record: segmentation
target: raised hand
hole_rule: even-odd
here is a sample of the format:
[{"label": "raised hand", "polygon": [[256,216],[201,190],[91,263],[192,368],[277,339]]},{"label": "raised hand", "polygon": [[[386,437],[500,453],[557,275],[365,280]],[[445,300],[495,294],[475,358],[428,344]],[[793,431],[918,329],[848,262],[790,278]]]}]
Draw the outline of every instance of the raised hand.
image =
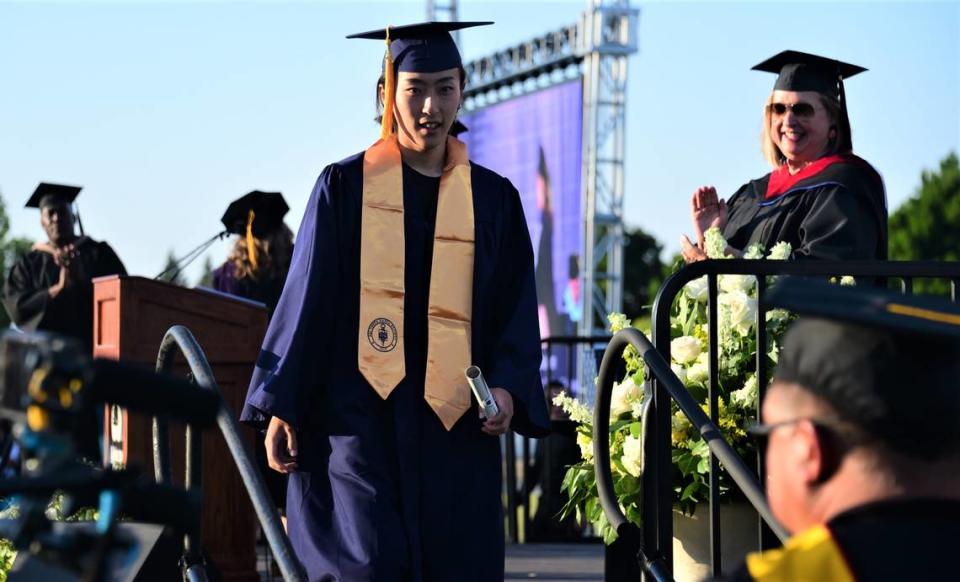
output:
[{"label": "raised hand", "polygon": [[721,229],[725,226],[727,218],[727,206],[725,201],[718,198],[716,189],[712,186],[702,186],[695,191],[691,200],[691,207],[693,223],[697,242],[700,248],[704,249],[704,233],[712,227],[716,227]]}]

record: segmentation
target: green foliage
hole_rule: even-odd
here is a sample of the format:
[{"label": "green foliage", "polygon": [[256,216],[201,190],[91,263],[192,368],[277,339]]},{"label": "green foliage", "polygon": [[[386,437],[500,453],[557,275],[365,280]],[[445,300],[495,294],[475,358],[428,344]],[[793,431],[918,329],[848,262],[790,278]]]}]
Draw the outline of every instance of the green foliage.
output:
[{"label": "green foliage", "polygon": [[4,539],[0,539],[0,582],[7,582],[9,572],[12,568],[17,553],[12,543],[8,540]]},{"label": "green foliage", "polygon": [[[915,194],[901,205],[889,218],[889,255],[892,260],[924,260],[955,261],[960,260],[960,163],[955,151],[941,161],[939,171],[923,171],[921,178],[921,185]],[[918,292],[942,294],[948,292],[948,283],[944,281],[916,281],[913,289]]]},{"label": "green foliage", "polygon": [[177,272],[178,268],[176,266],[176,258],[172,249],[168,253],[166,263],[163,269],[164,275],[158,279],[179,286],[185,287],[187,284],[182,272]]},{"label": "green foliage", "polygon": [[197,285],[203,287],[212,288],[213,284],[213,271],[214,269],[209,255],[204,257],[203,271]]},{"label": "green foliage", "polygon": [[624,266],[623,275],[623,308],[626,315],[631,318],[635,318],[646,312],[653,301],[659,288],[670,271],[661,259],[662,245],[651,235],[639,228],[625,232],[623,255]]},{"label": "green foliage", "polygon": [[[0,273],[5,283],[8,272],[20,255],[29,251],[34,241],[25,238],[19,237],[8,238],[10,227],[9,217],[6,210],[6,203],[0,195]],[[6,310],[0,309],[0,327],[6,327],[10,325],[10,320]]]}]

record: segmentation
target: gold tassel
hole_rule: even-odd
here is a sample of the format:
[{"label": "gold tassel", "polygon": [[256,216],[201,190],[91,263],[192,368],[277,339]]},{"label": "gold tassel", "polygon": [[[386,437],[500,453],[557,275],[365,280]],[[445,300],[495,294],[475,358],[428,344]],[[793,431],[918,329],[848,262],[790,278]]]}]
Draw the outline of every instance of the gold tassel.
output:
[{"label": "gold tassel", "polygon": [[395,98],[395,76],[393,68],[393,62],[390,47],[390,27],[386,27],[386,50],[384,60],[384,107],[381,124],[381,139],[387,138],[393,135],[393,117]]},{"label": "gold tassel", "polygon": [[255,240],[253,233],[253,225],[255,217],[255,212],[251,209],[248,213],[248,218],[246,230],[246,241],[249,259],[254,271],[257,267],[257,258]]}]

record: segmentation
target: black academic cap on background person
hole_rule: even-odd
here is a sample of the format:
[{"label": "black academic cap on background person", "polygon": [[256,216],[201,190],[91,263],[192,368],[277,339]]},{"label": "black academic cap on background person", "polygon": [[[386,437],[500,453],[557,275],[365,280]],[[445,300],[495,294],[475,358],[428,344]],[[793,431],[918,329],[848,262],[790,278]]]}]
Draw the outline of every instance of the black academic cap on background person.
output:
[{"label": "black academic cap on background person", "polygon": [[249,229],[253,235],[259,238],[280,227],[289,208],[281,193],[277,192],[266,192],[255,190],[231,202],[220,220],[230,234],[246,235]]},{"label": "black academic cap on background person", "polygon": [[40,183],[28,200],[25,205],[26,208],[40,208],[59,203],[72,204],[82,189],[82,187],[50,183]]},{"label": "black academic cap on background person", "polygon": [[868,437],[903,455],[931,460],[960,452],[960,306],[939,298],[898,294],[877,288],[833,285],[821,281],[787,278],[778,283],[766,296],[767,304],[802,315],[788,330],[779,354],[775,377],[778,381],[797,384],[829,403],[842,420],[860,428]]},{"label": "black academic cap on background person", "polygon": [[841,142],[839,152],[852,151],[852,137],[844,89],[843,80],[867,70],[866,68],[836,60],[798,51],[786,50],[754,66],[752,70],[778,74],[773,90],[796,91],[814,91],[832,96],[839,101],[841,109],[841,122],[846,144]]}]

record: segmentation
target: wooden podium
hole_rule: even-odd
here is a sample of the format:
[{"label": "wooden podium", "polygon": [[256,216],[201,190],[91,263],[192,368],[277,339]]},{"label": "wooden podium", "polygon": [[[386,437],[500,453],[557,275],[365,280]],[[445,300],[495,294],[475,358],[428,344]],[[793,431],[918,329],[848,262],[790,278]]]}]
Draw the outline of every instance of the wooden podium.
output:
[{"label": "wooden podium", "polygon": [[[169,327],[179,324],[189,328],[207,356],[217,382],[230,409],[239,415],[267,324],[267,310],[262,304],[211,291],[187,289],[166,283],[143,278],[113,275],[94,279],[94,356],[155,365],[161,341]],[[203,475],[203,548],[227,581],[257,581],[255,542],[256,530],[255,514],[224,440],[216,428],[204,434],[202,455]],[[105,420],[105,459],[107,463],[139,465],[148,475],[153,476],[152,426],[150,417],[111,408]],[[184,476],[184,449],[183,426],[171,422],[171,465],[174,482],[182,485]],[[174,366],[179,374],[187,371],[181,355]],[[249,435],[248,450],[253,450],[253,431]]]}]

